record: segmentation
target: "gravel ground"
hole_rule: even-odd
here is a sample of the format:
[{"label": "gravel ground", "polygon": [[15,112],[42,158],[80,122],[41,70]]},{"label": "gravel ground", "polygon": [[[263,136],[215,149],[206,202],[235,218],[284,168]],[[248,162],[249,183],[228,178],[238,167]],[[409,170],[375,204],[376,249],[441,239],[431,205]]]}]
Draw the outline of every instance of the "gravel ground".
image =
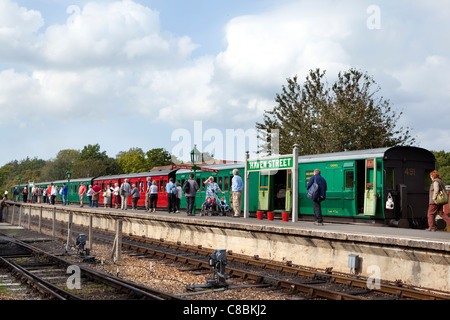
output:
[{"label": "gravel ground", "polygon": [[[185,287],[189,285],[201,285],[206,283],[211,277],[211,272],[187,271],[180,270],[189,268],[189,265],[174,265],[173,261],[165,260],[153,260],[143,259],[122,253],[122,261],[120,265],[115,264],[111,257],[111,247],[100,244],[94,244],[94,248],[91,253],[100,262],[93,264],[89,264],[90,267],[119,277],[176,295],[191,293]],[[293,296],[277,293],[275,294],[255,288],[239,288],[235,289],[228,289],[206,293],[185,296],[186,299],[197,300],[283,300],[293,298]],[[62,239],[53,239],[53,241],[42,241],[33,243],[33,245],[53,254],[63,254],[65,251],[65,241]],[[34,231],[24,230],[1,230],[2,233],[20,239],[42,238],[52,239],[44,234],[40,234]],[[229,279],[229,283],[236,285],[243,284],[237,279]],[[33,296],[30,296],[31,301],[37,298]],[[15,297],[19,299],[23,299],[25,297]],[[71,251],[70,254],[75,254],[75,251]],[[9,299],[16,299],[13,296]]]}]

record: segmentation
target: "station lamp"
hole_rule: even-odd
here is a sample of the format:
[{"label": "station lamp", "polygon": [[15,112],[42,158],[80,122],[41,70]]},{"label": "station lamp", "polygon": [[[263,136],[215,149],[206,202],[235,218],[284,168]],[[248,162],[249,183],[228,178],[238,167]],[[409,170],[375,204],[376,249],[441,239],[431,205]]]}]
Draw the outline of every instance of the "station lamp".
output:
[{"label": "station lamp", "polygon": [[68,186],[67,199],[67,205],[71,204],[69,202],[69,195],[71,190],[70,186],[70,182],[71,174],[72,174],[70,170],[69,169],[66,173],[67,179],[68,179],[68,183],[67,188]]},{"label": "station lamp", "polygon": [[201,161],[201,153],[196,147],[196,145],[194,145],[194,149],[190,152],[191,159],[191,163],[193,164],[202,162]]}]

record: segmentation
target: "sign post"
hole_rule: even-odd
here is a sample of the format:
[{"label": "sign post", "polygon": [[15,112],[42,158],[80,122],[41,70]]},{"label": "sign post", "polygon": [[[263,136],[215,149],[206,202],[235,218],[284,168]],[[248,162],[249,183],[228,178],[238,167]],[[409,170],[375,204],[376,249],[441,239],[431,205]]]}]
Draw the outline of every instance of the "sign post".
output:
[{"label": "sign post", "polygon": [[245,175],[244,192],[244,218],[249,218],[249,173],[248,169],[249,155],[249,151],[246,151],[245,162]]},{"label": "sign post", "polygon": [[298,161],[298,145],[294,144],[293,153],[293,157],[292,178],[292,222],[297,222],[298,220],[298,196],[299,192],[298,183],[299,178]]}]

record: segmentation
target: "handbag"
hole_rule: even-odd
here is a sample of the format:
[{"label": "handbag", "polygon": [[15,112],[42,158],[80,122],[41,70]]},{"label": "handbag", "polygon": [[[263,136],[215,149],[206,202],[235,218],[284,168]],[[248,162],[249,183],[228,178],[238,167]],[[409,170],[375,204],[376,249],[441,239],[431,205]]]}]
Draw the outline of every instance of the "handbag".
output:
[{"label": "handbag", "polygon": [[448,194],[444,191],[440,190],[435,201],[436,201],[436,203],[441,205],[443,204],[447,204],[448,202]]},{"label": "handbag", "polygon": [[448,202],[448,195],[446,191],[445,190],[445,185],[443,188],[441,183],[439,183],[439,191],[436,200],[435,200],[437,204],[441,205],[443,204],[447,204]]}]

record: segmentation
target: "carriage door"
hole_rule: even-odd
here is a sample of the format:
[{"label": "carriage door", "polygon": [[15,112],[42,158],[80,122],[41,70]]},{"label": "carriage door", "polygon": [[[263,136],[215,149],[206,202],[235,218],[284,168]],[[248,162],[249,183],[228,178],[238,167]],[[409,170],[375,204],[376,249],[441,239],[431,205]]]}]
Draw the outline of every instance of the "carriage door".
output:
[{"label": "carriage door", "polygon": [[286,191],[285,210],[289,212],[290,211],[292,210],[292,170],[288,169],[287,172],[286,177],[287,175],[286,182]]},{"label": "carriage door", "polygon": [[368,215],[373,216],[376,212],[376,203],[377,199],[376,194],[376,159],[365,159],[365,181],[364,204],[364,215]]},{"label": "carriage door", "polygon": [[259,180],[258,203],[258,209],[261,210],[272,210],[272,204],[271,202],[273,190],[273,178],[271,174],[271,171],[260,171]]},{"label": "carriage door", "polygon": [[344,192],[343,196],[344,198],[344,211],[343,215],[348,216],[353,216],[356,212],[356,193],[355,188],[356,190],[355,174],[354,163],[344,163]]}]

